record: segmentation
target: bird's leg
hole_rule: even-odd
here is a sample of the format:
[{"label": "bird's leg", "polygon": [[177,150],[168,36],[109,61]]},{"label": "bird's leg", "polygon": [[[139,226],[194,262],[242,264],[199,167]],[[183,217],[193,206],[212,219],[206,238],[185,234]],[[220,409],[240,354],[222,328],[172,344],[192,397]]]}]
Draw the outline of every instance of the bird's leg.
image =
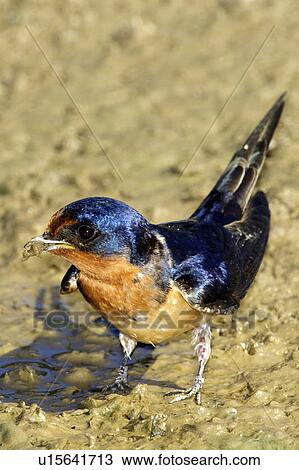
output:
[{"label": "bird's leg", "polygon": [[199,363],[198,370],[196,377],[195,377],[193,385],[190,389],[174,391],[168,393],[165,395],[177,395],[171,401],[171,403],[177,402],[183,400],[190,398],[194,398],[197,404],[200,404],[201,400],[201,391],[204,381],[203,375],[205,366],[210,356],[211,348],[211,332],[208,323],[204,323],[194,330],[192,343],[194,346],[194,351],[198,358]]},{"label": "bird's leg", "polygon": [[103,387],[101,389],[102,392],[125,392],[131,389],[128,384],[128,362],[131,358],[131,356],[135,348],[136,348],[137,342],[124,334],[120,332],[119,339],[122,347],[123,355],[123,360],[122,364],[119,368],[117,377],[113,383]]}]

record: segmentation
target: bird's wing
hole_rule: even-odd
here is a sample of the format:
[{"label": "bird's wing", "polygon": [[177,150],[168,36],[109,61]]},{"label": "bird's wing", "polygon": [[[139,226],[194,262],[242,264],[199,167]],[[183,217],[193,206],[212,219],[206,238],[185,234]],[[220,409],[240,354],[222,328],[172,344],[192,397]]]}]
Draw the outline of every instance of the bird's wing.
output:
[{"label": "bird's wing", "polygon": [[227,168],[210,193],[187,221],[160,225],[174,261],[173,274],[174,284],[192,307],[200,310],[205,309],[214,312],[229,313],[236,308],[252,282],[263,258],[269,231],[270,213],[266,197],[261,191],[251,198],[252,193],[266,157],[269,145],[283,109],[285,95],[282,95],[275,103],[244,143],[243,147],[234,154]]},{"label": "bird's wing", "polygon": [[258,125],[253,131],[243,145],[233,156],[228,166],[211,191],[191,217],[201,220],[218,222],[224,225],[229,224],[235,221],[241,220],[245,211],[266,157],[270,142],[283,110],[285,99],[285,94],[282,94]]},{"label": "bird's wing", "polygon": [[168,224],[160,224],[159,230],[166,242],[172,262],[172,282],[192,308],[200,310],[205,309],[212,312],[223,313],[229,313],[239,305],[239,301],[233,294],[239,284],[241,275],[237,250],[231,233],[219,224],[211,223],[202,223],[190,220]]},{"label": "bird's wing", "polygon": [[[244,296],[255,277],[263,257],[269,233],[270,213],[266,197],[263,192],[258,192],[250,201],[241,220],[225,226],[211,222],[202,223],[194,221],[194,226],[190,229],[191,220],[188,225],[182,222],[160,226],[168,247],[173,262],[172,277],[174,284],[192,308],[217,313],[228,314],[238,308],[240,301]],[[172,233],[175,226],[176,233]]]}]

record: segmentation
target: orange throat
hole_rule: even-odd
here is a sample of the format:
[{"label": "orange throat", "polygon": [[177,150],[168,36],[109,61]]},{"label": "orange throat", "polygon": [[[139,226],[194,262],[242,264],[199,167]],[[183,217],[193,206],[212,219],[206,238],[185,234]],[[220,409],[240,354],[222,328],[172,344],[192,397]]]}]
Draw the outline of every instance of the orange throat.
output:
[{"label": "orange throat", "polygon": [[79,286],[82,293],[88,302],[96,309],[106,316],[116,313],[130,316],[137,312],[143,311],[147,311],[158,306],[164,296],[160,289],[156,286],[153,279],[149,276],[143,274],[139,268],[120,256],[110,256],[102,257],[92,253],[82,252],[78,250],[70,250],[61,249],[53,251],[53,254],[64,257],[73,264],[80,270],[79,281]]}]

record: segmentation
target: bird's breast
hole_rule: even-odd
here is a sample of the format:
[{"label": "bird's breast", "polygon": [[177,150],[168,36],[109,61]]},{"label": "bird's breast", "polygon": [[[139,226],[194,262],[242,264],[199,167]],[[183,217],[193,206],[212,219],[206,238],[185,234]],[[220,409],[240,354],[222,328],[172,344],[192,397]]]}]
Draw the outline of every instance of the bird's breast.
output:
[{"label": "bird's breast", "polygon": [[109,319],[118,329],[138,342],[146,343],[155,345],[164,342],[168,341],[184,333],[193,329],[199,325],[202,320],[204,314],[191,308],[181,295],[176,289],[170,289],[164,301],[158,307],[142,312],[136,312],[128,318],[123,318],[117,319],[117,324],[113,318]]},{"label": "bird's breast", "polygon": [[61,254],[74,264],[80,271],[78,283],[81,292],[87,301],[120,331],[139,342],[153,344],[157,344],[171,339],[197,326],[201,319],[201,313],[191,308],[177,289],[173,286],[166,292],[159,288],[152,277],[143,273],[139,268],[123,258],[117,257],[101,258],[94,254],[70,250],[65,253]]},{"label": "bird's breast", "polygon": [[123,282],[117,285],[108,284],[80,275],[80,289],[87,301],[105,317],[107,321],[115,326],[118,330],[139,342],[151,344],[155,345],[173,338],[196,327],[199,323],[201,318],[201,314],[190,307],[178,291],[171,288],[164,298],[159,297],[155,287],[146,282],[141,280],[137,285],[129,280],[123,278]]}]

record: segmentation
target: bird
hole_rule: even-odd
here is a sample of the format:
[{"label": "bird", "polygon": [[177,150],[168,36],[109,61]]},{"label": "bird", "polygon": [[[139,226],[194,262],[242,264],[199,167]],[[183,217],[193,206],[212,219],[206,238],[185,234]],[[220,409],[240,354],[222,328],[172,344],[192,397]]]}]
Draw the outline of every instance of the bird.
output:
[{"label": "bird", "polygon": [[256,276],[262,261],[268,240],[270,223],[270,209],[265,193],[254,189],[269,150],[269,146],[285,104],[285,92],[277,100],[234,155],[210,192],[191,216],[183,220],[154,224],[150,222],[136,210],[123,202],[107,197],[90,197],[71,202],[53,214],[43,235],[32,238],[24,247],[24,259],[46,252],[66,259],[71,265],[61,282],[61,294],[70,294],[78,289],[86,300],[111,324],[118,330],[123,354],[123,359],[114,382],[101,388],[103,392],[125,393],[130,389],[128,381],[128,365],[138,342],[157,346],[192,330],[192,343],[197,361],[198,369],[191,387],[168,392],[173,403],[190,398],[200,405],[204,378],[204,370],[211,354],[211,321],[214,315],[229,315],[236,311]]}]

